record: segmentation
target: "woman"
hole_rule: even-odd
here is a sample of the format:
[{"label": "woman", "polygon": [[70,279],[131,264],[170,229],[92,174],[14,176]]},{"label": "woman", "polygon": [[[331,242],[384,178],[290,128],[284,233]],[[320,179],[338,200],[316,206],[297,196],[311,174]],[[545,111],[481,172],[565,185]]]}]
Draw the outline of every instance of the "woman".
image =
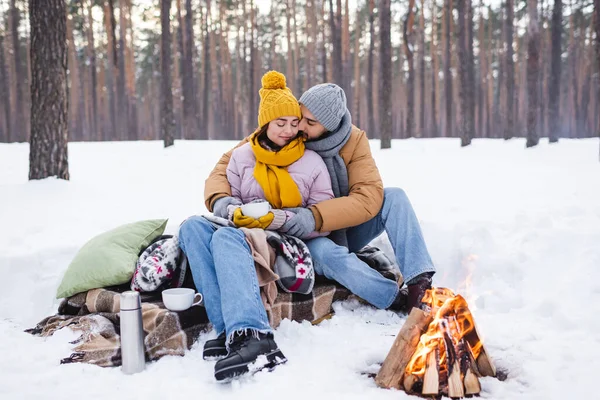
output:
[{"label": "woman", "polygon": [[[297,100],[286,86],[284,76],[275,70],[263,75],[258,118],[260,129],[251,135],[248,142],[233,151],[227,170],[227,176],[232,189],[232,196],[217,200],[214,209],[221,208],[221,215],[228,215],[238,227],[260,228],[292,233],[294,226],[289,224],[295,213],[282,208],[308,207],[319,202],[333,198],[330,178],[324,163],[317,154],[304,148],[304,138],[298,135],[298,125],[301,115]],[[220,381],[229,379],[249,371],[248,365],[255,362],[259,356],[266,356],[266,367],[272,367],[286,360],[275,342],[261,298],[253,257],[243,231],[229,227],[217,228],[204,217],[192,217],[182,224],[179,235],[180,246],[187,256],[196,287],[203,295],[208,316],[218,334],[217,339],[205,342],[203,358],[221,358],[215,365],[215,378]],[[257,219],[243,215],[239,206],[257,200],[267,200],[273,209],[264,216]],[[313,232],[312,237],[328,234]]]}]

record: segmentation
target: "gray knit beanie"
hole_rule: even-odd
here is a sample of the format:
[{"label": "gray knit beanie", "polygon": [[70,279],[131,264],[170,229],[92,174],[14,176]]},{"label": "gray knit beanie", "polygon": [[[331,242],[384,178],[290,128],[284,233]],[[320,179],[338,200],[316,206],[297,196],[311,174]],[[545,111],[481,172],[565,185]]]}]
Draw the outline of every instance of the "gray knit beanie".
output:
[{"label": "gray knit beanie", "polygon": [[313,86],[303,93],[298,102],[305,106],[326,129],[331,132],[335,131],[338,127],[343,117],[347,111],[347,103],[346,96],[343,89],[337,85],[332,83],[326,83]]}]

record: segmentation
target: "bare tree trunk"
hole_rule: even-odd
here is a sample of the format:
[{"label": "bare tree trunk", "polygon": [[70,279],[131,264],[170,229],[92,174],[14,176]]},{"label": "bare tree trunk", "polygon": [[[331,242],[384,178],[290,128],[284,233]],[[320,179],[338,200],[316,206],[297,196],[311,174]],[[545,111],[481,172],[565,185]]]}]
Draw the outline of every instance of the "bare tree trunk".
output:
[{"label": "bare tree trunk", "polygon": [[135,41],[134,37],[133,22],[131,13],[132,5],[132,0],[127,0],[126,8],[127,12],[126,19],[126,31],[125,50],[126,56],[125,60],[126,66],[126,81],[128,108],[128,132],[133,140],[139,140],[138,121],[138,107],[136,89],[135,67],[134,48]]},{"label": "bare tree trunk", "polygon": [[538,81],[539,77],[539,51],[540,37],[538,19],[537,0],[528,0],[527,5],[527,10],[529,15],[528,38],[527,82],[528,92],[527,136],[526,147],[532,147],[537,145],[539,141],[538,127],[539,109],[539,101],[538,97],[539,87]]},{"label": "bare tree trunk", "polygon": [[107,39],[107,48],[108,62],[106,66],[106,82],[108,97],[109,123],[110,121],[109,129],[110,133],[107,139],[114,139],[118,136],[114,135],[117,132],[115,104],[115,97],[114,74],[116,61],[115,56],[115,42],[113,26],[111,21],[114,17],[112,4],[112,0],[108,0],[104,2],[104,28]]},{"label": "bare tree trunk", "polygon": [[91,79],[91,113],[90,117],[91,125],[91,131],[88,136],[97,140],[100,139],[99,134],[97,112],[98,114],[97,80],[96,57],[94,37],[93,28],[94,26],[92,12],[93,4],[93,0],[89,0],[88,7],[88,24],[87,29],[88,47],[87,45],[89,67]]},{"label": "bare tree trunk", "polygon": [[294,88],[297,93],[301,93],[303,90],[302,81],[302,77],[299,72],[301,56],[300,51],[300,45],[298,39],[298,22],[297,22],[299,14],[297,9],[296,0],[292,0],[293,19],[293,23],[294,49],[294,75],[287,78],[294,83]]},{"label": "bare tree trunk", "polygon": [[479,80],[476,87],[477,95],[477,118],[476,131],[480,136],[478,137],[487,137],[487,132],[484,126],[485,110],[486,112],[485,103],[485,95],[486,89],[485,80],[487,75],[486,68],[486,57],[489,50],[485,49],[484,38],[483,0],[480,0],[479,13],[478,41],[479,43]]},{"label": "bare tree trunk", "polygon": [[561,127],[560,122],[560,92],[561,70],[562,36],[562,0],[555,0],[552,15],[552,34],[551,65],[550,80],[548,92],[549,106],[548,104],[549,122],[549,128],[548,135],[550,143],[558,142],[560,135]]},{"label": "bare tree trunk", "polygon": [[[333,7],[333,0],[329,0],[329,13],[330,21],[329,19],[331,34],[331,41],[333,49],[333,82],[344,88],[343,77],[342,51],[341,38],[341,27],[338,21],[342,19],[338,17],[334,14]],[[338,8],[337,12],[341,15],[341,0],[337,0]]]},{"label": "bare tree trunk", "polygon": [[471,0],[458,0],[457,4],[458,14],[458,44],[459,66],[459,77],[460,81],[459,92],[461,111],[461,146],[466,146],[470,144],[473,136],[473,122],[472,117],[473,113],[472,106],[473,89],[469,75],[469,65],[470,63],[468,51],[468,22],[467,20],[469,4]]},{"label": "bare tree trunk", "polygon": [[322,76],[322,81],[325,82],[329,81],[328,76],[328,69],[327,64],[328,64],[326,43],[327,43],[326,27],[325,18],[325,6],[326,2],[323,0],[322,5],[321,15],[324,17],[320,19],[321,21],[321,54]]},{"label": "bare tree trunk", "polygon": [[313,86],[317,80],[316,67],[318,62],[316,53],[317,35],[317,20],[315,0],[307,0],[307,8],[308,34],[311,40],[308,41],[307,46],[307,63],[306,67],[307,77],[307,89]]},{"label": "bare tree trunk", "polygon": [[127,111],[128,111],[126,95],[125,61],[125,38],[126,34],[125,23],[125,5],[124,0],[119,0],[119,30],[118,63],[117,86],[117,104],[118,126],[119,138],[123,140],[129,139],[128,130]]},{"label": "bare tree trunk", "polygon": [[11,132],[12,124],[11,118],[10,95],[10,91],[8,81],[8,72],[5,60],[4,50],[4,42],[5,38],[3,34],[0,38],[0,93],[3,99],[4,117],[4,123],[5,139],[7,143],[12,142],[13,137]]},{"label": "bare tree trunk", "polygon": [[443,34],[445,39],[444,75],[445,107],[445,133],[441,136],[452,137],[453,133],[453,125],[454,121],[453,116],[453,90],[451,70],[451,34],[450,36],[452,20],[452,0],[445,0],[445,6],[444,13],[445,25]]},{"label": "bare tree trunk", "polygon": [[29,9],[31,32],[31,68],[32,72],[31,91],[31,128],[29,180],[42,179],[52,176],[67,180],[69,179],[68,157],[68,109],[67,86],[67,50],[66,27],[66,5],[64,0],[30,0]]},{"label": "bare tree trunk", "polygon": [[183,106],[184,128],[184,137],[190,139],[194,139],[198,138],[197,106],[196,101],[194,70],[193,60],[194,38],[193,25],[192,4],[191,0],[186,0],[185,7],[186,14],[185,17],[185,44],[183,60]]},{"label": "bare tree trunk", "polygon": [[24,123],[25,119],[24,86],[25,82],[24,69],[22,65],[22,57],[19,40],[19,27],[20,19],[19,10],[16,6],[15,0],[10,0],[10,28],[12,41],[13,57],[13,63],[15,71],[16,86],[15,99],[15,115],[14,124],[12,131],[18,141],[28,141],[26,128]]},{"label": "bare tree trunk", "polygon": [[380,56],[380,70],[379,79],[380,89],[379,94],[380,98],[379,105],[380,120],[381,142],[381,149],[386,149],[391,148],[392,126],[392,63],[391,40],[391,0],[380,0],[379,4]]},{"label": "bare tree trunk", "polygon": [[78,138],[81,133],[81,122],[78,104],[82,97],[80,87],[79,65],[77,57],[77,52],[74,40],[73,25],[73,19],[69,18],[66,23],[67,29],[68,51],[69,53],[68,64],[70,84],[69,91],[70,100],[69,115],[69,133],[71,140]]},{"label": "bare tree trunk", "polygon": [[[597,76],[596,81],[596,105],[600,104],[600,4],[600,0],[594,0],[595,29],[596,43],[595,42],[596,65],[596,72],[599,76]],[[597,134],[600,139],[600,119],[598,116],[598,112],[595,113]]]},{"label": "bare tree trunk", "polygon": [[367,65],[367,80],[366,84],[367,88],[367,113],[368,127],[370,135],[375,135],[375,126],[374,103],[373,99],[374,87],[373,79],[374,67],[375,32],[374,25],[374,10],[375,0],[369,0],[369,40],[370,40]]},{"label": "bare tree trunk", "polygon": [[414,56],[413,50],[414,48],[413,28],[415,15],[414,8],[415,4],[415,0],[409,0],[408,10],[404,20],[403,31],[403,38],[409,71],[407,90],[407,112],[406,133],[406,137],[415,137],[415,79]]},{"label": "bare tree trunk", "polygon": [[514,104],[515,72],[513,57],[513,35],[514,13],[514,7],[513,0],[506,0],[506,14],[505,18],[506,28],[506,75],[506,85],[507,90],[506,97],[506,124],[504,132],[504,139],[509,139],[513,137],[515,132]]},{"label": "bare tree trunk", "polygon": [[161,134],[164,143],[164,147],[168,147],[174,144],[174,125],[173,104],[171,78],[171,42],[170,19],[171,0],[161,0],[161,93],[160,98],[161,108]]},{"label": "bare tree trunk", "polygon": [[[294,69],[294,48],[292,44],[292,22],[293,14],[290,5],[290,0],[287,0],[286,7],[286,29],[287,49],[287,53],[286,76],[288,86],[293,92],[295,88]],[[253,94],[250,95],[253,96]]]},{"label": "bare tree trunk", "polygon": [[426,102],[425,89],[425,40],[424,5],[425,7],[424,0],[421,0],[420,14],[419,19],[419,85],[420,83],[419,92],[419,98],[420,102],[419,111],[419,137],[428,137],[427,128],[425,124],[426,119],[425,106]]},{"label": "bare tree trunk", "polygon": [[354,55],[354,79],[353,98],[352,115],[353,123],[357,126],[361,126],[360,100],[362,95],[361,90],[361,80],[360,55],[360,41],[362,34],[362,22],[360,16],[357,14],[355,21],[355,32]]},{"label": "bare tree trunk", "polygon": [[202,137],[207,139],[211,138],[211,124],[210,126],[211,119],[209,115],[209,96],[211,88],[210,83],[211,70],[210,61],[210,51],[211,41],[209,27],[209,18],[210,12],[207,6],[207,10],[205,16],[205,21],[204,28],[205,26],[203,51],[204,55],[203,66],[204,72],[203,77],[204,83],[202,92],[203,96],[202,107],[203,107],[202,114],[202,125],[204,133]]},{"label": "bare tree trunk", "polygon": [[431,49],[430,53],[432,62],[431,99],[431,137],[436,137],[439,135],[438,118],[438,99],[437,97],[439,92],[438,88],[439,76],[439,59],[437,49],[437,43],[438,39],[437,30],[437,15],[436,17],[437,9],[436,0],[432,0],[432,6],[431,10],[432,16],[432,28],[431,41],[430,45]]},{"label": "bare tree trunk", "polygon": [[248,125],[249,129],[257,125],[256,119],[257,111],[255,87],[255,81],[254,77],[257,65],[256,60],[257,56],[256,51],[255,35],[256,31],[256,12],[253,0],[251,0],[250,5],[251,19],[250,40],[249,44],[250,50],[250,60],[248,74],[249,79],[248,86],[249,104]]}]

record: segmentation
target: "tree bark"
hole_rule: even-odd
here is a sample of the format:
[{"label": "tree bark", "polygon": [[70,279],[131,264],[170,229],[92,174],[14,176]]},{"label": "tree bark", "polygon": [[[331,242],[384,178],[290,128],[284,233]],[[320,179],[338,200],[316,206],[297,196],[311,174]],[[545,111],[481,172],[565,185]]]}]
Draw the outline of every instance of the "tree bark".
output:
[{"label": "tree bark", "polygon": [[414,38],[413,29],[415,14],[414,10],[415,0],[409,0],[408,10],[404,20],[403,31],[403,37],[406,56],[408,64],[409,72],[407,88],[407,112],[406,133],[406,137],[415,137],[415,78],[414,55]]},{"label": "tree bark", "polygon": [[25,123],[24,125],[25,117],[24,89],[25,82],[24,69],[22,63],[22,57],[19,40],[19,29],[20,19],[19,10],[16,6],[16,0],[10,0],[10,16],[11,22],[10,27],[12,43],[11,42],[13,53],[13,63],[15,71],[16,86],[15,99],[15,113],[14,126],[12,127],[12,131],[18,141],[28,141]]},{"label": "tree bark", "polygon": [[506,36],[505,40],[506,54],[506,123],[504,133],[504,139],[509,139],[513,137],[515,132],[514,109],[515,68],[513,58],[514,54],[513,47],[513,35],[514,13],[514,7],[513,0],[506,0],[506,14],[505,18],[506,28]]},{"label": "tree bark", "polygon": [[550,79],[548,91],[549,106],[548,104],[549,121],[548,128],[549,128],[548,135],[550,143],[558,142],[560,134],[560,121],[559,117],[560,111],[561,60],[562,44],[562,0],[555,0],[552,15],[551,40],[552,44],[551,55],[551,64]]},{"label": "tree bark", "polygon": [[[600,75],[600,0],[594,0],[595,27],[595,31],[596,41],[595,45],[596,65],[596,74]],[[600,104],[600,76],[597,75],[596,84],[596,105]],[[600,139],[600,118],[598,118],[598,112],[595,113],[597,134]]]},{"label": "tree bark", "polygon": [[361,67],[359,52],[360,54],[360,40],[362,36],[362,22],[360,16],[357,14],[355,21],[355,29],[354,58],[354,80],[353,97],[352,115],[353,123],[357,126],[361,126],[360,100],[361,100]]},{"label": "tree bark", "polygon": [[367,65],[367,80],[366,84],[367,88],[367,113],[368,127],[370,135],[375,135],[375,126],[374,103],[373,97],[374,89],[373,77],[375,40],[374,17],[374,12],[375,0],[369,0],[369,41],[370,39],[369,47]]},{"label": "tree bark", "polygon": [[89,68],[91,80],[91,113],[90,117],[91,125],[91,131],[87,137],[97,140],[100,139],[98,124],[98,107],[97,84],[97,80],[96,57],[94,36],[93,29],[94,26],[92,12],[93,4],[93,0],[89,0],[88,7],[88,24],[87,28],[88,46],[87,45],[88,53]]},{"label": "tree bark", "polygon": [[69,179],[68,157],[68,114],[67,81],[66,5],[64,0],[30,0],[29,9],[31,32],[31,128],[29,180],[40,179],[52,176],[67,180]]},{"label": "tree bark", "polygon": [[457,4],[458,14],[458,44],[459,66],[459,77],[460,81],[459,92],[461,112],[461,146],[466,146],[470,144],[473,136],[473,122],[472,118],[473,112],[472,108],[473,100],[473,88],[469,74],[469,68],[470,60],[468,46],[468,20],[467,22],[469,4],[472,0],[458,0]]},{"label": "tree bark", "polygon": [[451,25],[453,20],[452,15],[452,0],[445,0],[444,11],[445,26],[444,27],[445,48],[444,67],[444,81],[445,103],[445,131],[443,136],[452,137],[453,133],[453,125],[454,121],[453,116],[453,90],[451,68]]},{"label": "tree bark", "polygon": [[[343,77],[342,50],[341,39],[341,27],[339,23],[342,20],[333,12],[333,0],[329,0],[329,13],[330,21],[329,19],[331,33],[332,37],[331,38],[333,50],[333,82],[344,88]],[[341,9],[338,8],[337,13],[341,15]],[[338,0],[338,6],[342,3]]]},{"label": "tree bark", "polygon": [[211,42],[209,26],[209,15],[210,13],[207,6],[207,10],[205,14],[205,21],[204,26],[205,30],[204,34],[203,53],[204,57],[203,64],[203,88],[202,93],[203,97],[202,104],[202,122],[203,138],[208,139],[210,138],[210,123],[211,119],[209,115],[209,107],[210,103],[209,100],[210,88],[211,90],[210,81],[211,70],[210,61],[210,50]]},{"label": "tree bark", "polygon": [[250,46],[250,58],[248,74],[249,79],[248,86],[249,104],[248,125],[248,129],[253,129],[257,124],[257,109],[255,85],[255,81],[254,77],[256,69],[257,61],[255,36],[256,28],[256,12],[253,0],[251,0],[250,2],[251,24],[249,48]]},{"label": "tree bark", "polygon": [[323,0],[322,5],[321,15],[323,15],[323,18],[320,18],[321,22],[321,54],[322,76],[322,81],[327,83],[328,79],[328,67],[327,50],[326,45],[327,41],[325,17],[325,6],[326,2]]},{"label": "tree bark", "polygon": [[437,9],[436,0],[432,0],[432,6],[431,10],[432,16],[432,30],[430,47],[431,47],[432,72],[431,77],[432,77],[431,82],[431,136],[436,138],[439,134],[438,121],[438,97],[439,89],[438,91],[439,73],[439,61],[437,49],[437,43],[438,38],[437,31]]},{"label": "tree bark", "polygon": [[104,28],[107,39],[107,48],[108,62],[106,66],[106,83],[108,95],[109,124],[109,134],[107,139],[111,140],[116,138],[115,132],[117,132],[115,104],[115,93],[114,76],[116,60],[115,57],[116,53],[114,33],[112,22],[114,16],[112,4],[112,0],[108,0],[104,2]]},{"label": "tree bark", "polygon": [[186,14],[185,17],[185,44],[183,60],[183,95],[184,137],[190,139],[194,139],[198,138],[197,106],[196,101],[195,84],[193,58],[194,40],[193,23],[192,4],[191,0],[186,0],[185,7]]},{"label": "tree bark", "polygon": [[125,7],[124,0],[119,0],[119,35],[118,58],[117,89],[117,112],[118,118],[117,120],[119,136],[120,140],[127,140],[129,137],[127,128],[128,126],[128,103],[126,97],[125,58],[125,38],[126,34],[125,23]]},{"label": "tree bark", "polygon": [[419,109],[419,137],[427,137],[428,135],[426,124],[426,114],[425,109],[426,105],[425,86],[425,23],[424,8],[425,4],[424,0],[421,0],[420,14],[419,19],[419,95],[420,104]]},{"label": "tree bark", "polygon": [[537,0],[528,0],[527,7],[529,16],[528,37],[527,81],[528,93],[527,135],[526,147],[532,147],[537,145],[539,141],[538,127],[539,109],[539,101],[538,97],[539,87],[538,81],[539,77],[539,54],[540,36],[538,20]]},{"label": "tree bark", "polygon": [[161,93],[160,97],[161,107],[161,134],[164,143],[164,147],[168,147],[174,144],[174,134],[175,128],[174,124],[173,103],[171,79],[171,42],[170,19],[171,0],[161,0]]},{"label": "tree bark", "polygon": [[5,141],[8,143],[12,142],[12,138],[13,138],[11,130],[12,127],[11,120],[10,93],[8,79],[8,71],[6,67],[4,48],[4,42],[5,38],[3,34],[0,37],[0,93],[3,97]]},{"label": "tree bark", "polygon": [[391,148],[392,126],[392,65],[391,42],[391,4],[390,0],[380,0],[379,3],[380,55],[380,70],[379,79],[380,89],[379,94],[380,98],[379,105],[380,120],[381,142],[381,149],[386,149]]}]

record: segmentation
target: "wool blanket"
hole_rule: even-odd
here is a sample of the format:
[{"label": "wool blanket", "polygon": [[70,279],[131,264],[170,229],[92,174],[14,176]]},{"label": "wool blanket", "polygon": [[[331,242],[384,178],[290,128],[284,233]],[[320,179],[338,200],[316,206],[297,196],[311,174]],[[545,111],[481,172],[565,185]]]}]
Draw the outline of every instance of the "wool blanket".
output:
[{"label": "wool blanket", "polygon": [[[59,306],[57,314],[44,319],[26,332],[41,337],[47,337],[64,328],[69,328],[81,335],[73,342],[75,346],[71,355],[61,360],[61,364],[70,363],[88,363],[104,367],[121,366],[119,311],[120,292],[129,289],[128,285],[120,287],[95,289],[64,299]],[[202,332],[209,332],[212,328],[203,306],[194,306],[185,311],[175,312],[166,309],[157,294],[142,294],[142,313],[146,361],[153,361],[167,355],[183,355],[196,341]],[[332,314],[332,302],[345,299],[351,294],[348,290],[332,283],[327,282],[315,285],[312,293],[305,295],[294,293],[279,292],[273,305],[266,311],[271,325],[274,329],[286,318],[296,321],[306,320],[317,323]]]}]

